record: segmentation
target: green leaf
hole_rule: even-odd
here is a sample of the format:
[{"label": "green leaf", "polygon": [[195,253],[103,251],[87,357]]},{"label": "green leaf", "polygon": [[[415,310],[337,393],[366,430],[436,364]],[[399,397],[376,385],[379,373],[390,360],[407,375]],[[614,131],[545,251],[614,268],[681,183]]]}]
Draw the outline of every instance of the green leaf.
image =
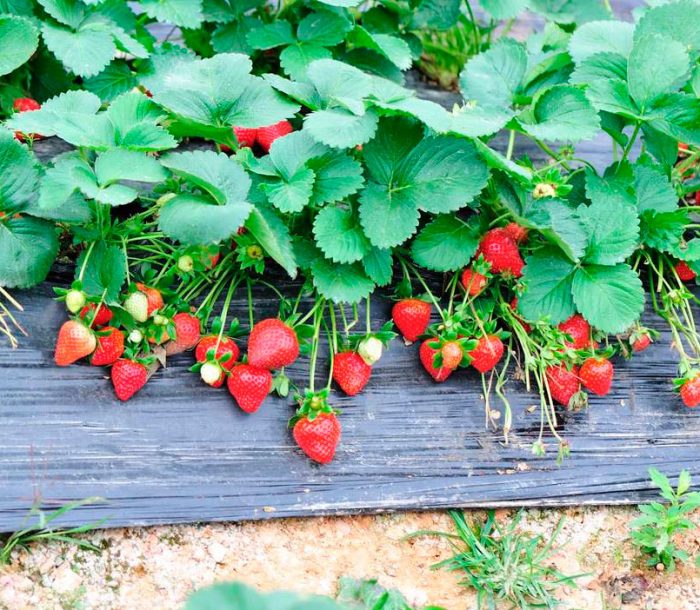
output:
[{"label": "green leaf", "polygon": [[630,204],[626,204],[618,199],[596,199],[590,206],[582,205],[579,209],[579,215],[588,232],[589,238],[585,256],[585,262],[601,265],[613,265],[623,261],[635,251],[639,241],[639,220],[635,207]]},{"label": "green leaf", "polygon": [[442,272],[454,271],[466,266],[474,255],[478,246],[479,234],[473,227],[456,217],[448,214],[437,217],[423,228],[412,243],[411,251],[414,261],[426,269]]},{"label": "green leaf", "polygon": [[[79,271],[84,268],[81,280],[84,289],[89,295],[100,296],[104,295],[105,302],[117,304],[120,291],[126,280],[126,262],[123,250],[117,246],[109,245],[103,241],[97,241],[81,253],[76,264],[76,275],[78,279]],[[86,264],[85,259],[89,252],[89,257]]]},{"label": "green leaf", "polygon": [[244,226],[259,243],[267,254],[271,257],[294,279],[297,274],[297,264],[288,228],[285,224],[269,206],[262,204],[257,204],[252,210]]},{"label": "green leaf", "polygon": [[100,154],[95,161],[95,173],[100,185],[107,185],[118,181],[125,180],[151,183],[164,181],[167,177],[167,173],[157,159],[144,153],[121,149],[114,149]]},{"label": "green leaf", "polygon": [[288,45],[295,42],[295,38],[293,33],[291,24],[285,20],[281,19],[262,26],[249,33],[247,37],[248,43],[253,49],[262,50],[268,50],[280,46]]},{"label": "green leaf", "polygon": [[570,40],[568,50],[574,61],[579,64],[597,54],[604,53],[612,53],[627,58],[632,48],[634,29],[634,24],[627,22],[611,20],[595,21],[586,23],[577,28]]},{"label": "green leaf", "polygon": [[572,282],[576,268],[563,254],[553,248],[545,248],[527,257],[525,266],[523,270],[523,282],[525,289],[520,299],[518,308],[525,318],[529,320],[547,319],[551,324],[557,324],[569,318],[576,310],[572,295]]},{"label": "green leaf", "polygon": [[644,117],[653,128],[675,139],[696,146],[700,146],[700,100],[694,96],[681,93],[672,93],[656,99],[652,107]]},{"label": "green leaf", "polygon": [[30,20],[23,17],[10,15],[0,15],[0,48],[2,52],[0,56],[0,76],[8,74],[27,62],[36,50],[39,42],[38,32]]},{"label": "green leaf", "polygon": [[618,114],[631,119],[637,119],[639,115],[639,111],[630,96],[626,82],[620,79],[610,78],[600,78],[589,82],[586,92],[586,96],[597,110]]},{"label": "green leaf", "polygon": [[378,117],[373,111],[369,111],[359,116],[347,110],[340,108],[315,111],[305,117],[304,127],[316,140],[333,148],[348,148],[367,143],[375,134],[378,122]]},{"label": "green leaf", "polygon": [[280,180],[262,184],[260,188],[265,192],[270,202],[281,211],[287,213],[296,213],[301,211],[309,202],[312,196],[315,179],[315,175],[312,170],[302,168],[288,178],[281,178]]},{"label": "green leaf", "polygon": [[369,252],[371,246],[363,232],[358,219],[351,209],[344,208],[337,206],[328,206],[319,211],[314,221],[313,230],[317,244],[328,259],[338,263],[352,263],[361,259]]},{"label": "green leaf", "polygon": [[608,52],[601,52],[590,56],[579,63],[571,75],[570,80],[570,84],[580,84],[586,86],[595,81],[608,80],[625,81],[627,77],[628,63],[626,58],[616,53]]},{"label": "green leaf", "polygon": [[319,10],[309,14],[300,21],[297,30],[297,36],[300,41],[323,46],[335,46],[343,41],[346,33],[352,29],[352,23],[340,14],[329,10]]},{"label": "green leaf", "polygon": [[110,101],[122,94],[131,90],[138,85],[138,79],[125,60],[118,59],[113,61],[101,72],[97,75],[84,80],[83,85],[87,90],[99,96],[102,101]]},{"label": "green leaf", "polygon": [[501,38],[486,51],[475,56],[466,63],[459,77],[461,92],[465,100],[475,100],[486,107],[497,106],[510,106],[515,93],[524,77],[527,67],[527,54],[524,46],[520,43],[508,38]]},{"label": "green leaf", "polygon": [[385,286],[391,283],[393,272],[393,264],[391,251],[377,248],[372,246],[370,250],[365,256],[362,263],[364,269],[369,278],[379,286]]},{"label": "green leaf", "polygon": [[634,168],[634,176],[637,207],[639,213],[649,210],[660,212],[674,212],[678,206],[678,198],[673,186],[660,166],[636,164]]},{"label": "green leaf", "polygon": [[600,120],[595,110],[591,105],[583,91],[572,86],[560,85],[546,90],[537,96],[533,104],[531,117],[525,117],[521,115],[520,122],[524,130],[531,135],[539,139],[554,141],[576,142],[593,138],[600,129]]},{"label": "green leaf", "polygon": [[530,0],[530,9],[555,22],[563,24],[578,23],[578,24],[590,21],[605,19],[609,18],[609,14],[603,4],[600,0]]},{"label": "green leaf", "polygon": [[586,229],[573,208],[564,201],[556,199],[548,200],[533,200],[524,214],[522,225],[539,231],[552,243],[558,246],[572,261],[576,261],[583,256],[588,240]]},{"label": "green leaf", "polygon": [[336,151],[331,151],[319,157],[309,160],[308,167],[315,173],[315,179],[312,199],[315,206],[343,200],[359,191],[364,184],[362,164],[344,152]]},{"label": "green leaf", "polygon": [[640,38],[655,34],[667,37],[682,43],[688,49],[700,49],[700,15],[698,11],[698,4],[692,0],[680,0],[656,7],[645,12],[637,24],[635,31],[635,38]]},{"label": "green leaf", "polygon": [[203,18],[202,11],[202,0],[139,0],[140,5],[143,7],[148,16],[160,22],[164,22],[181,27],[193,29],[198,27],[201,23]]},{"label": "green leaf", "polygon": [[37,163],[31,152],[17,141],[10,131],[0,128],[0,210],[7,214],[19,212],[23,210],[35,200],[37,192],[37,185],[39,176]]},{"label": "green leaf", "polygon": [[687,210],[678,209],[671,212],[657,212],[650,210],[643,212],[640,219],[640,240],[646,246],[674,254],[680,246],[686,227],[690,221]]},{"label": "green leaf", "polygon": [[375,285],[365,274],[362,266],[357,263],[351,265],[334,263],[324,258],[318,258],[311,265],[314,285],[321,295],[336,303],[342,303],[355,304],[368,297],[374,289]]},{"label": "green leaf", "polygon": [[[659,95],[676,91],[688,80],[690,59],[683,45],[669,38],[663,38],[657,35],[651,35],[636,38],[629,60],[628,71],[628,80],[630,94],[640,108],[645,108],[648,103]],[[658,60],[663,57],[663,61]]]},{"label": "green leaf", "polygon": [[98,22],[86,23],[74,31],[66,27],[47,21],[42,25],[42,36],[47,47],[64,65],[67,69],[80,76],[87,77],[95,75],[102,71],[112,59],[117,51],[108,25]]},{"label": "green leaf", "polygon": [[373,33],[358,25],[352,31],[347,40],[353,45],[357,47],[361,47],[370,49],[384,56],[401,70],[406,70],[410,68],[412,64],[411,50],[407,43],[399,37],[389,34]]},{"label": "green leaf", "polygon": [[43,220],[26,216],[19,218],[11,218],[0,221],[0,259],[3,263],[0,267],[0,286],[8,288],[28,288],[37,284],[45,279],[58,252],[59,242],[53,223]]},{"label": "green leaf", "polygon": [[529,0],[480,0],[481,7],[496,20],[505,20],[513,18],[519,15],[524,10],[528,7]]},{"label": "green leaf", "polygon": [[644,291],[638,275],[626,263],[613,266],[588,265],[577,270],[574,276],[572,288],[574,301],[579,312],[595,327],[606,333],[613,334],[624,332],[638,320],[644,308]]},{"label": "green leaf", "polygon": [[296,80],[305,80],[308,66],[314,61],[326,58],[332,58],[332,52],[325,47],[310,43],[297,42],[285,48],[280,54],[280,64],[286,74]]},{"label": "green leaf", "polygon": [[218,26],[212,34],[211,41],[212,46],[215,52],[220,53],[226,53],[230,52],[251,54],[253,49],[248,42],[248,37],[250,33],[263,25],[259,19],[249,16],[245,16],[240,19],[229,23],[224,23]]}]

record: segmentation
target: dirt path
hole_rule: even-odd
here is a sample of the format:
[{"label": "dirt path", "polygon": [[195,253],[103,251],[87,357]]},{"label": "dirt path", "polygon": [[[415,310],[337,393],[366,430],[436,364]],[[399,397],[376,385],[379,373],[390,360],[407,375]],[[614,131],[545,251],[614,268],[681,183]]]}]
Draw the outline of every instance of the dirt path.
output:
[{"label": "dirt path", "polygon": [[[450,610],[475,609],[475,597],[458,585],[456,575],[429,570],[433,563],[450,555],[447,543],[435,538],[404,540],[405,535],[420,529],[449,529],[450,521],[443,512],[363,517],[309,519],[237,524],[121,529],[92,533],[87,538],[104,550],[99,554],[53,543],[35,547],[31,553],[19,552],[13,564],[0,570],[0,608],[4,610],[43,610],[66,609],[98,610],[179,609],[190,591],[215,581],[239,580],[264,589],[282,588],[319,593],[333,593],[339,576],[376,577],[386,586],[399,588],[416,604],[436,603]],[[568,573],[588,572],[576,590],[563,589],[560,596],[566,609],[593,609],[695,610],[700,609],[700,577],[690,566],[671,574],[658,574],[642,567],[627,539],[627,525],[635,515],[634,509],[578,508],[564,511],[566,518],[562,539],[569,541],[556,557],[557,567]],[[527,511],[524,525],[532,532],[551,532],[562,511]],[[700,535],[686,538],[687,549],[695,553],[700,546]],[[507,518],[507,512],[501,511],[498,518]]]}]

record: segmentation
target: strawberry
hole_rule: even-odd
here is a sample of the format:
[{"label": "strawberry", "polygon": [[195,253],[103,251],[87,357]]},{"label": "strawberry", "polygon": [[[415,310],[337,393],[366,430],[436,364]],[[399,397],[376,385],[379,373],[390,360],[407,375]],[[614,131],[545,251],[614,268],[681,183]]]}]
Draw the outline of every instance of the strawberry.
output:
[{"label": "strawberry", "polygon": [[380,339],[374,336],[368,336],[359,343],[357,347],[357,353],[367,365],[371,366],[378,362],[382,355],[384,346]]},{"label": "strawberry", "polygon": [[686,406],[690,408],[693,408],[700,405],[700,375],[697,375],[689,379],[681,386],[680,391],[681,398]]},{"label": "strawberry", "polygon": [[275,124],[259,128],[257,131],[257,142],[266,153],[268,153],[272,144],[277,138],[285,136],[293,131],[292,126],[288,120],[283,120]]},{"label": "strawberry", "polygon": [[113,314],[110,308],[103,304],[101,304],[95,314],[96,305],[94,303],[90,303],[81,309],[79,316],[89,322],[91,327],[99,327],[104,326],[112,320]]},{"label": "strawberry", "polygon": [[563,332],[570,336],[572,340],[565,340],[565,345],[574,349],[583,349],[591,344],[590,334],[591,328],[588,322],[579,314],[575,314],[567,320],[559,324],[558,328]]},{"label": "strawberry", "polygon": [[426,371],[432,376],[435,381],[440,383],[445,381],[454,370],[444,367],[436,368],[434,366],[434,358],[439,350],[435,349],[428,344],[436,341],[433,337],[422,342],[419,349],[419,357],[422,364]]},{"label": "strawberry", "polygon": [[195,316],[186,312],[174,314],[172,319],[176,333],[175,340],[169,343],[166,347],[166,354],[171,355],[183,352],[193,348],[198,344],[201,335],[200,328],[200,320]]},{"label": "strawberry", "polygon": [[493,369],[500,360],[504,352],[504,347],[503,343],[499,337],[495,335],[487,335],[479,338],[477,345],[469,354],[472,360],[470,364],[480,372],[484,373]]},{"label": "strawberry", "polygon": [[352,396],[356,395],[365,387],[369,380],[371,375],[372,367],[366,363],[357,352],[351,351],[336,353],[333,363],[333,378],[340,387],[347,395]]},{"label": "strawberry", "polygon": [[216,252],[212,254],[208,254],[208,262],[205,269],[209,270],[215,268],[218,263],[220,259],[220,252],[216,251],[218,252]]},{"label": "strawberry", "polygon": [[149,305],[147,296],[142,292],[136,291],[132,293],[124,300],[123,305],[124,309],[133,317],[135,321],[142,323],[148,319],[148,313]]},{"label": "strawberry", "polygon": [[246,128],[233,126],[233,130],[239,145],[239,147],[247,147],[252,148],[256,142],[257,134],[258,129],[252,128]]},{"label": "strawberry", "polygon": [[118,359],[112,367],[111,374],[111,378],[115,392],[118,398],[123,401],[127,401],[142,388],[145,386],[148,378],[148,372],[145,366],[138,362],[127,359]]},{"label": "strawberry", "polygon": [[227,380],[227,386],[230,393],[236,401],[239,407],[246,413],[252,413],[258,410],[272,388],[272,375],[268,370],[259,368],[246,364],[237,364],[231,371],[231,373]]},{"label": "strawberry", "polygon": [[685,282],[695,280],[696,274],[685,261],[679,261],[674,267],[677,274],[680,279]]},{"label": "strawberry", "polygon": [[95,366],[103,366],[112,364],[121,357],[124,351],[124,345],[125,337],[123,332],[113,327],[108,326],[103,328],[101,332],[108,333],[97,335],[97,346],[90,360],[91,364]]},{"label": "strawberry", "polygon": [[293,429],[293,436],[301,450],[311,459],[322,464],[327,464],[332,461],[341,436],[341,426],[339,421],[333,413],[321,412],[312,420],[305,416],[297,421]]},{"label": "strawberry", "polygon": [[150,316],[157,310],[164,308],[164,303],[162,295],[158,289],[146,286],[142,283],[137,283],[136,285],[139,291],[146,295],[147,301],[147,315]]},{"label": "strawberry", "polygon": [[526,242],[528,238],[528,230],[514,222],[512,222],[504,227],[505,232],[518,244],[521,244]]},{"label": "strawberry", "polygon": [[195,356],[197,362],[205,362],[207,359],[207,351],[215,349],[217,342],[219,343],[214,356],[217,361],[221,360],[222,356],[230,353],[230,358],[220,364],[228,370],[231,370],[239,357],[240,351],[234,340],[226,336],[222,336],[220,343],[217,335],[209,335],[202,338],[196,345]]},{"label": "strawberry", "polygon": [[463,349],[457,341],[448,341],[441,347],[442,363],[443,367],[454,371],[459,365],[463,357]]},{"label": "strawberry", "polygon": [[299,355],[299,343],[295,331],[282,321],[276,318],[268,318],[255,324],[250,334],[248,342],[248,360],[251,365],[269,370],[276,369],[292,364]]},{"label": "strawberry", "polygon": [[551,396],[553,400],[563,405],[568,407],[572,401],[573,397],[580,391],[580,384],[578,376],[579,370],[575,365],[570,371],[564,364],[547,366],[545,373]]},{"label": "strawberry", "polygon": [[[65,298],[66,307],[70,313],[75,314],[82,310],[86,305],[86,295],[82,290],[72,289],[66,293]],[[81,317],[85,317],[82,314]]]},{"label": "strawberry", "polygon": [[614,369],[612,364],[607,358],[597,358],[593,357],[588,359],[580,366],[579,376],[582,383],[588,390],[600,396],[604,396],[608,394],[610,390],[614,373]]},{"label": "strawberry", "polygon": [[426,302],[419,299],[411,298],[398,301],[392,308],[392,318],[394,322],[406,341],[411,342],[415,342],[426,330],[430,322],[431,312],[431,306]]},{"label": "strawberry", "polygon": [[55,363],[59,366],[67,366],[94,352],[97,344],[97,341],[93,332],[83,324],[74,320],[69,320],[64,323],[59,330],[55,350]]},{"label": "strawberry", "polygon": [[462,285],[467,292],[472,296],[478,296],[488,284],[488,279],[482,274],[472,269],[468,268],[462,273],[461,280]]},{"label": "strawberry", "polygon": [[531,325],[525,321],[517,315],[518,301],[518,296],[512,298],[510,305],[511,310],[515,313],[519,320],[522,326],[526,333],[530,333],[532,329]]},{"label": "strawberry", "polygon": [[208,385],[215,388],[221,387],[225,381],[226,375],[222,366],[218,361],[207,361],[202,364],[199,372],[202,380]]},{"label": "strawberry", "polygon": [[22,112],[39,110],[41,106],[36,100],[26,97],[28,98],[16,98],[13,103],[13,109],[18,112]]},{"label": "strawberry", "polygon": [[490,263],[492,273],[500,273],[517,278],[521,276],[524,263],[522,259],[517,245],[506,230],[502,228],[495,228],[488,231],[483,237],[479,245],[477,252],[477,257],[482,254],[486,261]]},{"label": "strawberry", "polygon": [[643,334],[636,338],[631,344],[632,350],[635,352],[641,352],[648,348],[652,342],[651,337],[647,334]]}]

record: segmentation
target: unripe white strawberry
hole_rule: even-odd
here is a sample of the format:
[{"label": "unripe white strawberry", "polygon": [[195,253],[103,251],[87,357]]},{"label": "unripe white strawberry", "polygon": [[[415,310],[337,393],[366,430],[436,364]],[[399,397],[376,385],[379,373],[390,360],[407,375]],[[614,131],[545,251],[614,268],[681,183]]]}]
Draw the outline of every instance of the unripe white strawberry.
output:
[{"label": "unripe white strawberry", "polygon": [[188,273],[194,270],[194,261],[191,255],[183,255],[179,257],[177,264],[178,269],[184,273]]},{"label": "unripe white strawberry", "polygon": [[142,292],[136,291],[127,297],[123,305],[125,310],[138,322],[144,323],[148,318],[148,300],[146,295]]},{"label": "unripe white strawberry", "polygon": [[163,326],[167,325],[169,321],[167,317],[159,314],[156,314],[153,319],[154,324],[158,326]]},{"label": "unripe white strawberry", "polygon": [[65,300],[66,307],[71,313],[76,314],[85,306],[87,301],[84,291],[72,289],[67,292]]},{"label": "unripe white strawberry", "polygon": [[200,375],[202,380],[209,385],[213,385],[218,382],[221,378],[222,372],[222,368],[218,363],[214,362],[205,362],[202,366],[200,370]]},{"label": "unripe white strawberry", "polygon": [[368,337],[361,342],[358,347],[358,353],[364,361],[367,364],[371,366],[377,362],[381,358],[383,350],[383,345],[381,341],[375,337]]},{"label": "unripe white strawberry", "polygon": [[128,340],[132,343],[139,343],[144,340],[143,339],[143,335],[141,331],[137,329],[135,329],[130,332],[128,336]]}]

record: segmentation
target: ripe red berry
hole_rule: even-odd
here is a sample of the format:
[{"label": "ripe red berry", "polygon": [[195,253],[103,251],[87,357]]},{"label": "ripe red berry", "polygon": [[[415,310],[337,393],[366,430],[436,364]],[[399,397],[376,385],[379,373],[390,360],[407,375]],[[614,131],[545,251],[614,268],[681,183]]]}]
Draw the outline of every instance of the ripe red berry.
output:
[{"label": "ripe red berry", "polygon": [[512,222],[507,225],[503,228],[506,232],[517,244],[521,244],[526,242],[528,238],[528,230],[514,222]]},{"label": "ripe red berry", "polygon": [[573,398],[580,390],[580,382],[578,376],[579,371],[577,366],[568,369],[564,364],[548,366],[545,372],[545,374],[552,399],[556,402],[565,406],[569,406]]},{"label": "ripe red berry", "polygon": [[697,407],[700,403],[700,375],[696,375],[696,376],[686,381],[680,388],[680,395],[685,405],[690,408]]},{"label": "ripe red berry", "polygon": [[333,378],[340,387],[347,395],[352,396],[356,395],[365,387],[369,380],[371,375],[372,367],[366,363],[358,353],[353,351],[348,351],[335,354],[333,365]]},{"label": "ripe red berry", "polygon": [[499,273],[517,278],[521,277],[524,264],[517,245],[506,230],[502,228],[495,228],[488,231],[483,237],[479,245],[476,256],[483,255],[484,259],[490,263],[490,268],[493,273]]},{"label": "ripe red berry", "polygon": [[175,327],[175,339],[166,345],[166,354],[171,355],[183,352],[193,348],[197,345],[200,339],[200,320],[195,316],[186,312],[182,312],[174,315],[172,320]]},{"label": "ripe red berry", "polygon": [[103,304],[101,304],[96,314],[94,313],[97,306],[92,302],[81,309],[79,316],[87,322],[91,320],[90,327],[97,327],[104,326],[110,322],[113,316],[113,313],[110,308]]},{"label": "ripe red berry", "polygon": [[441,347],[442,363],[442,367],[452,370],[456,370],[463,359],[463,349],[457,341],[448,341]]},{"label": "ripe red berry", "polygon": [[103,327],[102,331],[109,334],[97,335],[97,346],[90,359],[91,364],[95,366],[104,366],[112,364],[121,357],[124,351],[124,344],[125,338],[123,332],[113,327]]},{"label": "ripe red berry", "polygon": [[443,366],[439,368],[434,368],[434,358],[439,350],[432,347],[428,344],[436,341],[433,337],[422,342],[419,349],[419,357],[422,364],[426,371],[432,376],[435,381],[440,383],[445,381],[454,370]]},{"label": "ripe red berry", "polygon": [[392,311],[392,318],[394,322],[406,341],[415,342],[426,330],[430,322],[431,312],[431,306],[426,302],[419,299],[411,298],[402,300],[394,304]]},{"label": "ripe red berry", "polygon": [[268,370],[257,368],[247,364],[239,364],[232,368],[231,373],[227,380],[227,386],[230,393],[236,401],[240,408],[247,413],[252,413],[258,410],[268,395],[272,387],[272,375]]},{"label": "ripe red berry", "polygon": [[250,334],[248,342],[248,360],[251,365],[269,370],[282,368],[293,363],[299,355],[299,343],[294,329],[277,318],[268,318],[255,324]]},{"label": "ripe red berry", "polygon": [[95,350],[97,343],[94,333],[85,325],[74,320],[69,320],[64,323],[59,330],[55,350],[55,363],[59,366],[67,366],[89,355]]},{"label": "ripe red berry", "polygon": [[461,278],[461,283],[465,290],[472,296],[478,296],[488,284],[488,279],[482,274],[470,268],[468,268],[463,271]]},{"label": "ripe red berry", "polygon": [[591,328],[588,322],[579,314],[575,314],[567,320],[558,325],[559,329],[570,336],[572,340],[565,340],[565,345],[574,349],[582,349],[592,344],[590,339]]},{"label": "ripe red berry", "polygon": [[593,357],[587,359],[580,368],[579,372],[579,376],[582,383],[588,390],[600,396],[604,396],[608,394],[612,384],[614,373],[614,368],[611,362],[605,358],[597,358]]},{"label": "ripe red berry", "polygon": [[310,459],[322,464],[327,464],[332,461],[341,436],[341,425],[335,414],[322,412],[312,420],[307,417],[300,418],[293,427],[293,437],[301,449]]},{"label": "ripe red berry", "polygon": [[471,365],[482,373],[488,372],[495,367],[500,360],[504,352],[504,347],[503,343],[499,337],[495,335],[482,336],[478,341],[476,346],[469,354],[472,360]]},{"label": "ripe red berry", "polygon": [[234,125],[233,130],[239,145],[239,147],[248,147],[252,148],[256,141],[257,133],[257,129],[253,128],[235,127]]},{"label": "ripe red berry", "polygon": [[696,274],[690,266],[684,261],[679,261],[675,266],[675,270],[681,280],[685,282],[690,281],[696,278]]},{"label": "ripe red berry", "polygon": [[641,352],[648,348],[652,341],[650,336],[646,334],[640,336],[633,341],[631,345],[633,352]]},{"label": "ripe red berry", "polygon": [[16,98],[13,103],[13,109],[18,112],[33,111],[38,110],[42,107],[37,101],[31,98],[26,97],[24,98]]},{"label": "ripe red berry", "polygon": [[164,308],[164,303],[163,298],[161,293],[158,289],[146,286],[142,283],[137,283],[136,285],[139,291],[145,294],[147,298],[147,313],[150,317],[155,311]]},{"label": "ripe red berry", "polygon": [[145,386],[148,378],[148,372],[145,366],[138,362],[126,359],[119,359],[113,365],[111,371],[111,378],[115,392],[118,398],[123,401],[127,401],[141,389]]},{"label": "ripe red berry", "polygon": [[292,132],[293,130],[291,123],[285,119],[275,124],[259,128],[256,135],[258,143],[265,152],[268,153],[272,144],[277,138],[282,137]]}]

